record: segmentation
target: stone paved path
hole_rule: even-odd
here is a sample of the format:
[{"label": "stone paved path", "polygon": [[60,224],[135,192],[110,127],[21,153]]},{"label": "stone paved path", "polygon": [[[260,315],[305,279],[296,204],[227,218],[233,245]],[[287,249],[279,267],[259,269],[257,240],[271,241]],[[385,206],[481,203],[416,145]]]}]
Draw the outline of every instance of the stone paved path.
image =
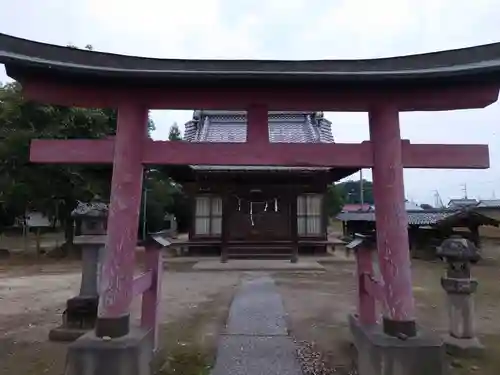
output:
[{"label": "stone paved path", "polygon": [[239,288],[230,308],[226,329],[219,342],[218,352],[215,367],[211,375],[303,375],[296,356],[296,350],[294,342],[288,334],[282,300],[275,287],[273,280],[269,277],[265,276],[243,281]]}]

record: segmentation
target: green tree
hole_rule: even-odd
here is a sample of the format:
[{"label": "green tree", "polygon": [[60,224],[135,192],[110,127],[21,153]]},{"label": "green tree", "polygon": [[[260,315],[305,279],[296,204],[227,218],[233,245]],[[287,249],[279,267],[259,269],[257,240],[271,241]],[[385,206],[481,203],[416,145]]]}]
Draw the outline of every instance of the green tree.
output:
[{"label": "green tree", "polygon": [[333,184],[328,187],[325,197],[326,201],[326,208],[328,217],[335,217],[341,210],[344,203],[344,199],[340,193],[337,185]]},{"label": "green tree", "polygon": [[[172,214],[176,217],[179,231],[186,231],[190,215],[190,210],[189,201],[181,186],[173,181],[168,175],[167,168],[159,167],[148,171],[144,186],[147,191],[143,198],[143,200],[146,194],[146,228],[147,232],[155,232],[164,229],[164,218],[166,213]],[[142,229],[143,217],[144,210],[141,210],[141,215],[140,220]]]},{"label": "green tree", "polygon": [[101,138],[116,133],[116,115],[114,111],[108,110],[72,108],[44,105],[24,100],[20,86],[16,83],[10,83],[0,87],[0,177],[2,209],[4,224],[12,224],[15,218],[23,215],[28,210],[37,210],[57,218],[65,225],[67,242],[72,243],[73,223],[70,214],[78,200],[88,200],[95,194],[109,197],[111,166],[75,166],[34,164],[29,162],[29,147],[31,139],[42,138],[62,139],[79,138]]},{"label": "green tree", "polygon": [[175,123],[170,127],[168,139],[171,141],[175,141],[182,140],[181,133],[177,123]]},{"label": "green tree", "polygon": [[[345,203],[352,203],[357,204],[361,203],[360,182],[359,180],[356,181],[351,180],[336,184],[340,195]],[[363,203],[374,204],[373,189],[373,183],[367,180],[363,180]]]}]

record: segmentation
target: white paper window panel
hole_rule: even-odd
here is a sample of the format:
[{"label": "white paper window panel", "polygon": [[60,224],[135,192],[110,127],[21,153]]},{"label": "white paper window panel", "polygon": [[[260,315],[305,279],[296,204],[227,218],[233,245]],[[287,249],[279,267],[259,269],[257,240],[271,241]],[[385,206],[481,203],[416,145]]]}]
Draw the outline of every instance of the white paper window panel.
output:
[{"label": "white paper window panel", "polygon": [[305,196],[302,195],[297,197],[297,214],[300,215],[305,215],[306,213],[306,201]]},{"label": "white paper window panel", "polygon": [[212,200],[212,215],[217,216],[223,215],[222,214],[222,201],[221,197],[213,197]]},{"label": "white paper window panel", "polygon": [[307,218],[307,234],[310,235],[319,235],[321,232],[321,217],[319,216],[311,216]]},{"label": "white paper window panel", "polygon": [[210,197],[206,197],[200,196],[196,198],[196,202],[195,215],[198,216],[206,216],[210,215]]},{"label": "white paper window panel", "polygon": [[321,212],[321,195],[307,195],[306,198],[306,206],[307,214],[312,215],[319,215]]},{"label": "white paper window panel", "polygon": [[305,195],[301,195],[297,197],[297,215],[317,215],[321,214],[322,195],[318,194],[307,194]]},{"label": "white paper window panel", "polygon": [[306,233],[306,218],[304,217],[298,217],[297,220],[297,231],[299,236],[305,235]]},{"label": "white paper window panel", "polygon": [[206,217],[207,218],[196,218],[195,221],[195,234],[200,235],[206,235],[210,234],[210,218]]},{"label": "white paper window panel", "polygon": [[212,218],[212,235],[221,235],[222,229],[222,218],[218,217],[216,218]]}]

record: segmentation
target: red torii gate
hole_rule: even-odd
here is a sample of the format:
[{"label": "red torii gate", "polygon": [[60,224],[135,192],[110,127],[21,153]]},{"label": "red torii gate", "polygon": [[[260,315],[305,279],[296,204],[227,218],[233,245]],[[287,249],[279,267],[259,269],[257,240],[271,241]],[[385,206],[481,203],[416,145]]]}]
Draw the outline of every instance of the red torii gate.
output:
[{"label": "red torii gate", "polygon": [[[347,61],[288,61],[160,60],[78,50],[28,41],[0,34],[0,62],[5,64],[8,75],[21,83],[25,98],[51,104],[86,107],[110,107],[118,109],[118,127],[115,139],[95,140],[33,140],[31,148],[31,161],[43,163],[113,163],[111,201],[96,334],[100,337],[122,337],[128,333],[133,284],[134,258],[144,164],[264,165],[285,166],[325,166],[343,168],[372,168],[376,206],[378,255],[384,284],[383,292],[387,307],[384,313],[384,330],[389,335],[416,336],[414,301],[412,291],[402,168],[489,168],[488,145],[451,145],[413,144],[400,138],[399,111],[433,111],[484,107],[496,102],[499,93],[500,71],[498,64],[483,64],[499,57],[499,44],[402,58]],[[202,109],[248,110],[248,142],[240,144],[214,144],[153,141],[145,137],[148,109]],[[365,111],[369,113],[370,140],[357,144],[271,144],[268,139],[267,118],[268,110]]]}]

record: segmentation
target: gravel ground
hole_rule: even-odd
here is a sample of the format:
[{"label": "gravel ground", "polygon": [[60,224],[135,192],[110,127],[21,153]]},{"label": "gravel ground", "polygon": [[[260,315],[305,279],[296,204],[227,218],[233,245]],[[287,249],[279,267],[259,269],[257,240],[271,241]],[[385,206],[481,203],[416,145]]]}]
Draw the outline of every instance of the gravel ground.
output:
[{"label": "gravel ground", "polygon": [[[0,374],[38,374],[43,372],[49,375],[61,374],[58,372],[51,372],[46,369],[61,369],[65,354],[65,344],[51,343],[47,340],[49,330],[59,325],[66,300],[79,292],[80,275],[74,272],[54,274],[50,273],[50,266],[46,266],[43,274],[22,276],[16,277],[11,270],[8,275],[0,278],[0,355]],[[198,307],[211,301],[214,295],[222,293],[227,294],[228,289],[234,288],[239,282],[240,274],[236,273],[172,272],[168,272],[164,275],[162,288],[163,296],[162,305],[163,319],[162,324],[170,324],[196,313]],[[133,304],[132,316],[137,320],[140,314],[140,299],[136,298]],[[47,356],[51,357],[49,362]]]}]

